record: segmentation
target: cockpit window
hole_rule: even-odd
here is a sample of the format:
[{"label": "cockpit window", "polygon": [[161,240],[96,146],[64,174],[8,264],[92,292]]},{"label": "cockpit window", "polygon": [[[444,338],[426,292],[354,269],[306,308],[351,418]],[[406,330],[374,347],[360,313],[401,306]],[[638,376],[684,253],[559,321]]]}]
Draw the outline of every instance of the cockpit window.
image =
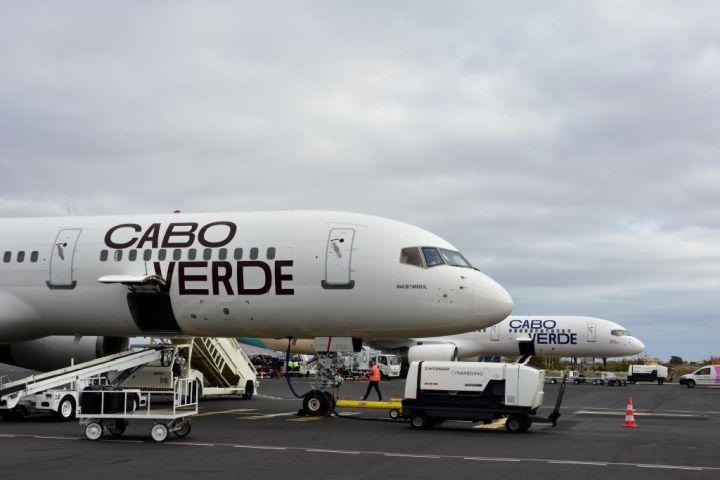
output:
[{"label": "cockpit window", "polygon": [[472,268],[469,262],[458,252],[444,249],[440,249],[440,253],[447,264],[454,266]]},{"label": "cockpit window", "polygon": [[631,334],[626,330],[618,329],[614,329],[616,330],[611,330],[611,335],[614,336],[620,336],[618,337],[627,336],[631,336]]},{"label": "cockpit window", "polygon": [[416,266],[422,268],[424,267],[419,249],[420,248],[414,247],[409,247],[401,250],[400,263]]},{"label": "cockpit window", "polygon": [[431,267],[439,265],[444,264],[444,262],[439,253],[437,249],[428,247],[423,247],[422,249],[425,260],[427,267]]}]

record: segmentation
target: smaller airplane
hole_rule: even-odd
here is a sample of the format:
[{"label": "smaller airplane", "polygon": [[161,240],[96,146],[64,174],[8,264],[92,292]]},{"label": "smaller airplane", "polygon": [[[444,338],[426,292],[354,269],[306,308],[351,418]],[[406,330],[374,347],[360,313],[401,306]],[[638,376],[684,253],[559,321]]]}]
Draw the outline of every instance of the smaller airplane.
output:
[{"label": "smaller airplane", "polygon": [[[417,360],[442,360],[472,359],[485,356],[511,356],[530,355],[548,357],[590,357],[603,358],[628,356],[638,354],[645,350],[644,343],[629,333],[623,326],[611,321],[593,317],[544,315],[540,316],[511,316],[496,325],[471,332],[447,336],[398,340],[378,340],[370,342],[371,346],[389,353],[400,353],[410,362]],[[241,343],[282,351],[288,348],[288,339],[238,338]],[[291,343],[291,353],[316,354],[312,339],[293,339]]]}]

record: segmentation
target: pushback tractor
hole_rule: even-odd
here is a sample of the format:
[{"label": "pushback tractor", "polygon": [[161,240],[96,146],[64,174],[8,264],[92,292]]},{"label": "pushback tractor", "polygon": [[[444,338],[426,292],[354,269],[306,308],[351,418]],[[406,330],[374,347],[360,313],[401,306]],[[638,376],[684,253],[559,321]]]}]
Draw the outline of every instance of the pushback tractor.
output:
[{"label": "pushback tractor", "polygon": [[480,423],[490,423],[494,420],[506,418],[505,429],[512,433],[527,431],[533,423],[551,423],[554,427],[560,415],[559,411],[565,389],[565,380],[561,386],[554,409],[546,419],[536,415],[543,402],[544,371],[518,364],[471,362],[422,361],[412,363],[409,368],[402,405],[402,417],[409,420],[412,428],[426,429],[450,420],[462,420]]}]

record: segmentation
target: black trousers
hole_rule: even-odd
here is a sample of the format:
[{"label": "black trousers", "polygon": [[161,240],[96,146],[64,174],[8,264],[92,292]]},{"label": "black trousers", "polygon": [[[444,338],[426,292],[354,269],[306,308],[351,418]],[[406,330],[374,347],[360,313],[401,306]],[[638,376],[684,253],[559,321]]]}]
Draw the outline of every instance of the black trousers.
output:
[{"label": "black trousers", "polygon": [[373,387],[374,387],[377,392],[379,400],[380,401],[382,401],[382,397],[381,393],[379,389],[379,382],[377,381],[370,381],[366,392],[363,398],[363,401],[367,399]]}]

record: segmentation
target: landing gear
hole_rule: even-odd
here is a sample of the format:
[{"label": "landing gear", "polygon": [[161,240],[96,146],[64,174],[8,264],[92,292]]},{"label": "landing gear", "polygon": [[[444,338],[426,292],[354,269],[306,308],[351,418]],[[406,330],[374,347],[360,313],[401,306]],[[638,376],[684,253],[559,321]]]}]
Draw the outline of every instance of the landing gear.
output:
[{"label": "landing gear", "polygon": [[303,409],[306,415],[313,416],[326,416],[334,410],[335,405],[335,401],[331,394],[327,392],[318,390],[312,390],[303,396]]}]

